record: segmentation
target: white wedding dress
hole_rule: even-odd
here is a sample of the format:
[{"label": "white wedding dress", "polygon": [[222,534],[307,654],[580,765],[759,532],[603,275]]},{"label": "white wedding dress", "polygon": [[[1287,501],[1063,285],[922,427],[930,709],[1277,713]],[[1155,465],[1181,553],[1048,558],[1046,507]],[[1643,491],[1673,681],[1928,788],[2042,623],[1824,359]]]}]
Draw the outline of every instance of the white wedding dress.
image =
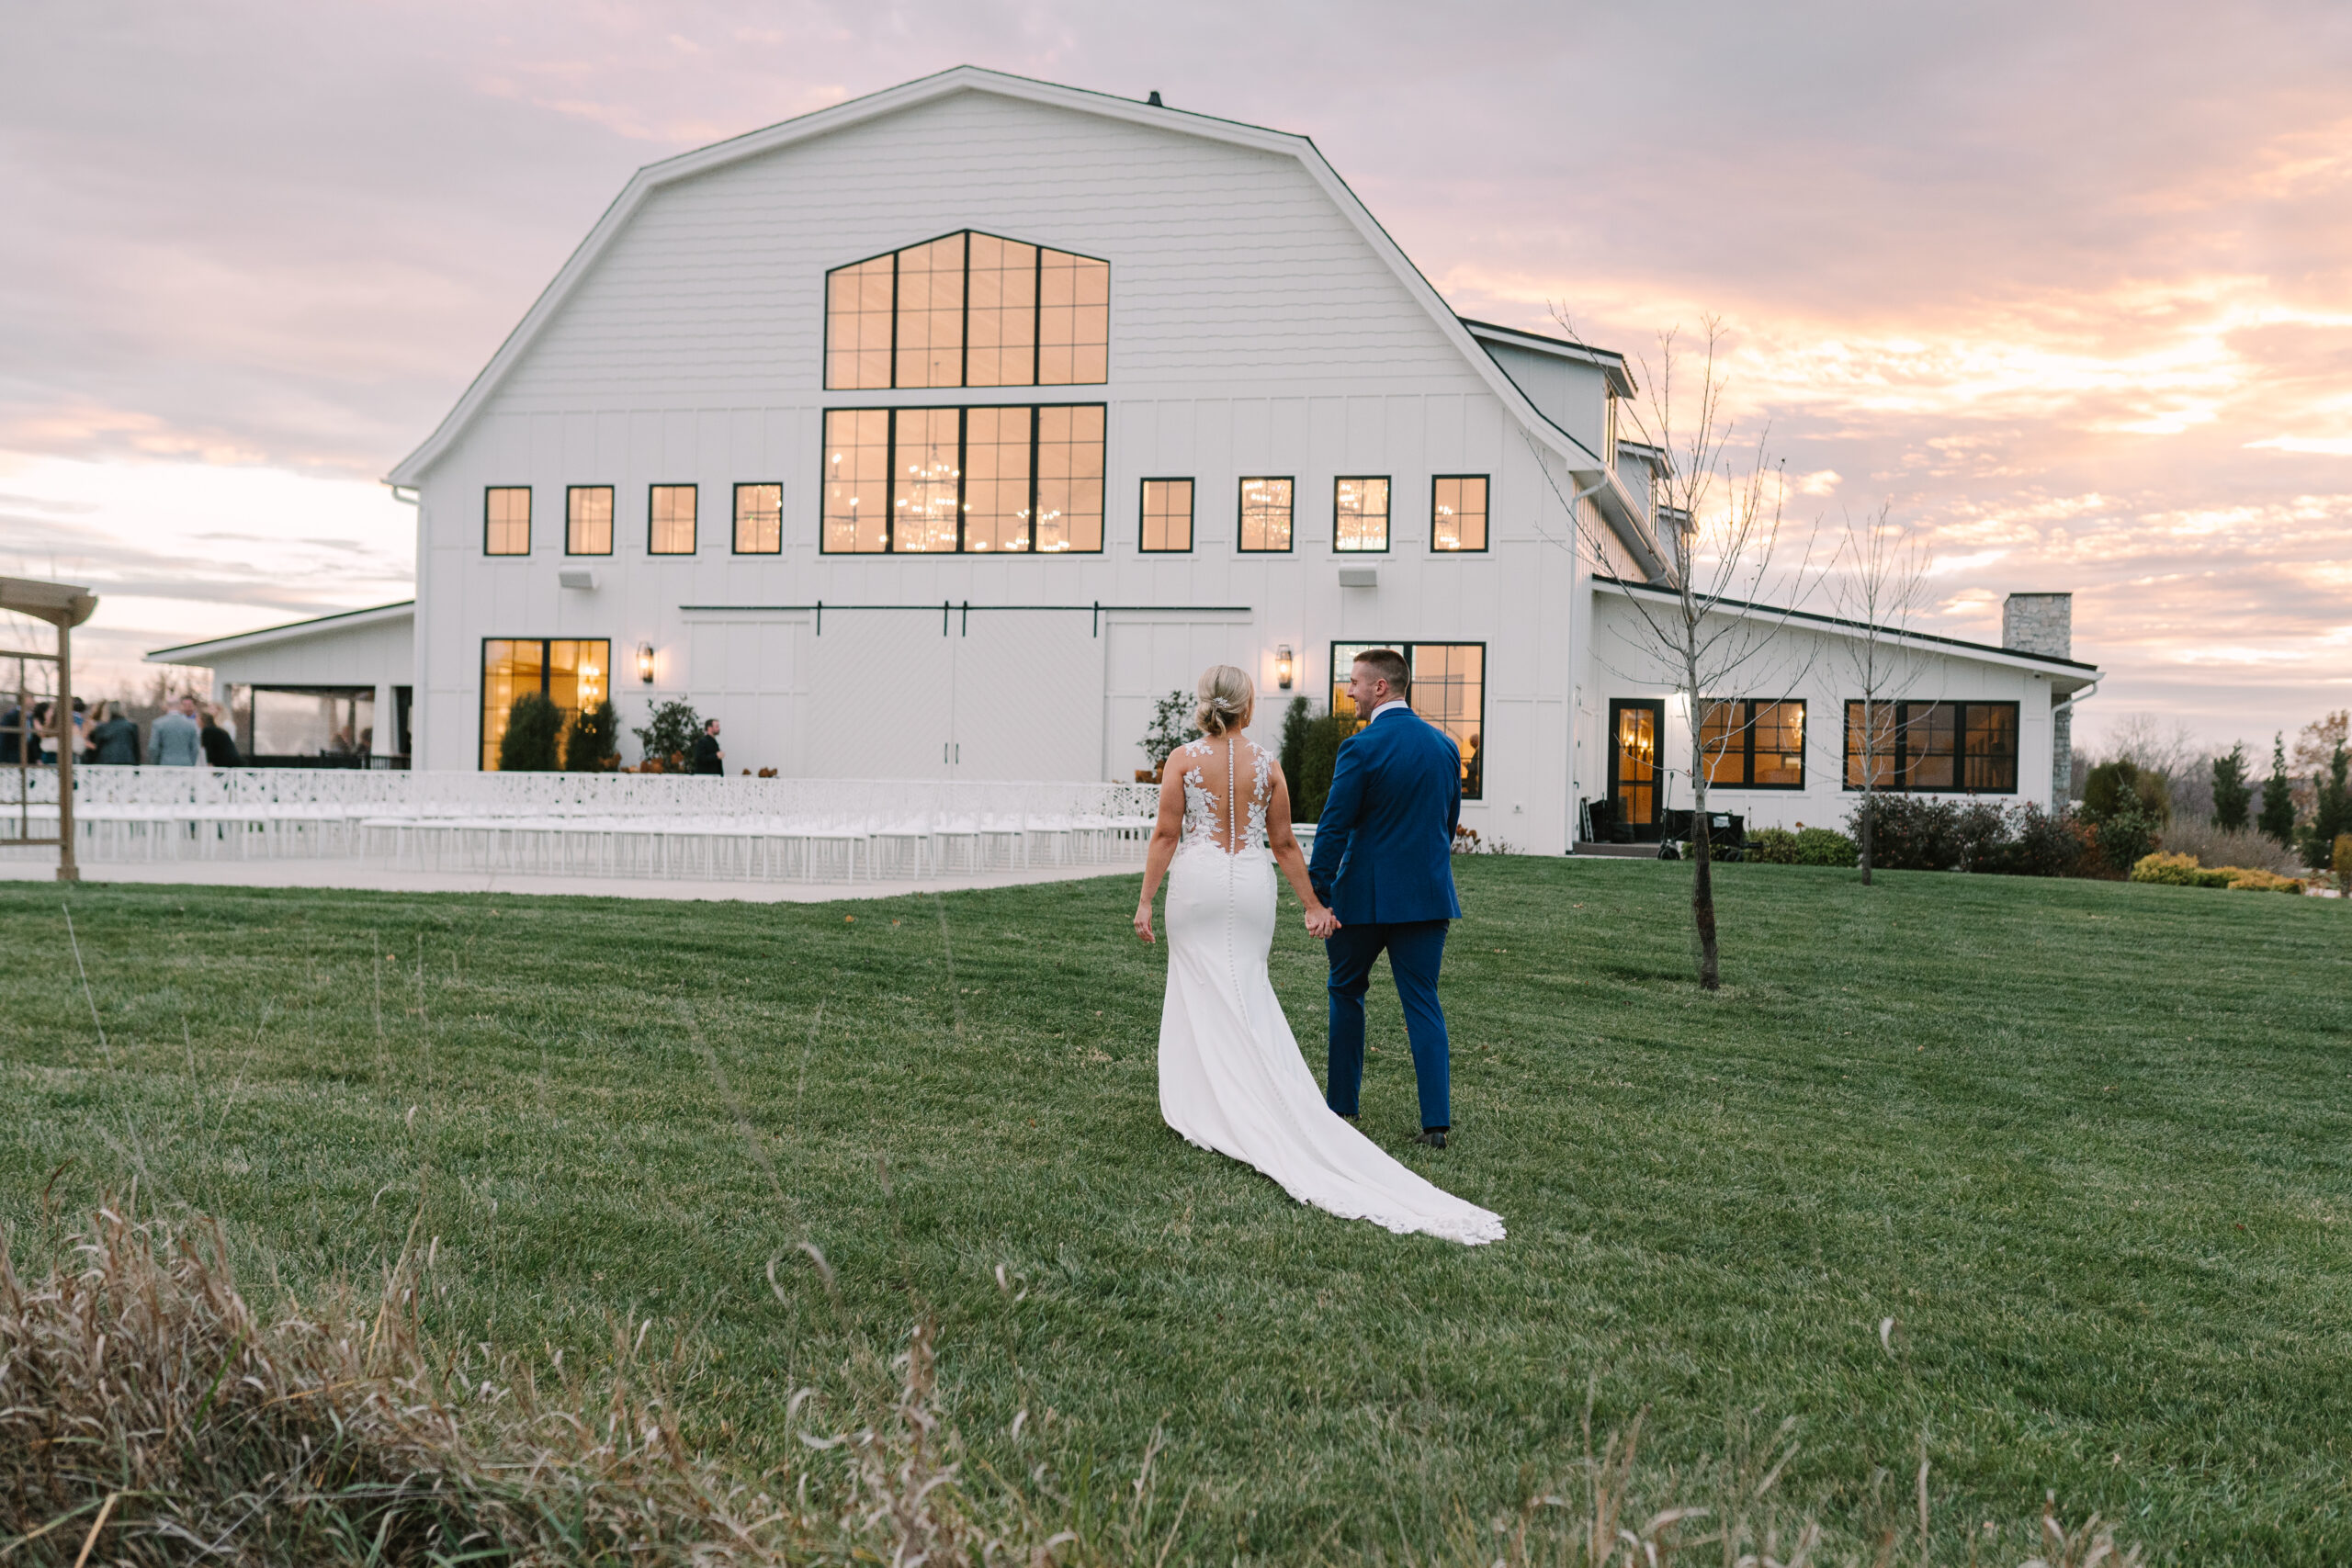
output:
[{"label": "white wedding dress", "polygon": [[[1304,1059],[1269,979],[1267,964],[1276,913],[1276,867],[1266,839],[1271,771],[1268,753],[1238,737],[1226,750],[1218,790],[1200,771],[1220,748],[1201,740],[1181,749],[1168,765],[1182,767],[1185,801],[1184,829],[1167,880],[1166,916],[1169,969],[1159,1044],[1159,1092],[1163,1118],[1185,1140],[1255,1167],[1299,1201],[1399,1233],[1420,1232],[1472,1246],[1503,1239],[1501,1217],[1443,1191],[1386,1154],[1330,1109]],[[1229,810],[1238,783],[1233,752],[1247,750],[1249,770],[1246,818]]]}]

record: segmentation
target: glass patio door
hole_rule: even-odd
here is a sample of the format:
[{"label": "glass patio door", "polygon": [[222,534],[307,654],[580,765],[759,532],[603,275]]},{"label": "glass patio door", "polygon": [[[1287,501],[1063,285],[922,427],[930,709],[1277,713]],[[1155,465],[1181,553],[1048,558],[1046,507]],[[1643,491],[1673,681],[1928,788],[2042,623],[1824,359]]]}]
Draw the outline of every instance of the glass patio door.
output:
[{"label": "glass patio door", "polygon": [[1664,702],[1654,700],[1614,700],[1610,705],[1611,755],[1610,796],[1617,804],[1620,818],[1638,841],[1656,840],[1660,830],[1661,781],[1659,750],[1663,731]]}]

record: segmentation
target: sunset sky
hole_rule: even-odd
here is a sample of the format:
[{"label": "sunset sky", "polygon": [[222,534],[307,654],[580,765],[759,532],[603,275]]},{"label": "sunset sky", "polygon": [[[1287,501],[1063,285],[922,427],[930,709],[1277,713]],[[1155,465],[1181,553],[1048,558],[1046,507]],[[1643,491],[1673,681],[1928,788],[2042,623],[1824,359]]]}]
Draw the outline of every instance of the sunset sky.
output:
[{"label": "sunset sky", "polygon": [[2013,588],[2075,592],[2075,651],[2111,671],[2081,726],[2154,712],[2215,742],[2257,742],[2352,702],[2352,6],[2334,5],[1639,5],[470,4],[83,4],[10,5],[0,22],[0,570],[92,582],[107,598],[86,642],[102,687],[131,674],[146,648],[407,596],[413,520],[377,482],[438,420],[639,164],[963,62],[1308,133],[1458,311],[1544,331],[1557,306],[1588,340],[1642,355],[1663,328],[1722,317],[1739,422],[1786,460],[1800,523],[1891,507],[1931,534],[1939,560],[1928,629],[1997,642],[1999,596]]}]

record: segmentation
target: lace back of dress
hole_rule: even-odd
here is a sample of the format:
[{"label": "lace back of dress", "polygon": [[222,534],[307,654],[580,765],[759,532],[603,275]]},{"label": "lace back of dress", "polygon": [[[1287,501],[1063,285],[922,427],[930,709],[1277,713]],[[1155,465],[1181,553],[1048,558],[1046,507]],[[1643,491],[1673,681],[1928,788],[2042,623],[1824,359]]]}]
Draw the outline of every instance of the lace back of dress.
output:
[{"label": "lace back of dress", "polygon": [[[1182,748],[1188,763],[1182,775],[1186,803],[1183,837],[1184,845],[1206,844],[1227,852],[1267,849],[1267,815],[1270,800],[1271,759],[1267,752],[1236,735],[1225,746],[1225,788],[1222,794],[1210,787],[1200,764],[1216,750],[1206,737]],[[1237,750],[1245,744],[1250,750],[1252,786],[1247,804],[1246,826],[1240,809]],[[1240,851],[1233,848],[1237,835],[1240,836]]]}]

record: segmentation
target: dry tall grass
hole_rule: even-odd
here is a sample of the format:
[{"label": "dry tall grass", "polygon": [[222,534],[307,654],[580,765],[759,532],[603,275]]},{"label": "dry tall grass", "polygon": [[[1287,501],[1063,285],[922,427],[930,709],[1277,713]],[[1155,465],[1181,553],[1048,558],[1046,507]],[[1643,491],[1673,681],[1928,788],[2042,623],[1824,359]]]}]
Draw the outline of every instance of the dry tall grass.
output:
[{"label": "dry tall grass", "polygon": [[[802,1421],[827,1404],[805,1389],[790,1398],[803,1459],[747,1482],[684,1440],[662,1362],[644,1354],[652,1325],[616,1323],[608,1363],[539,1376],[482,1345],[436,1348],[421,1320],[435,1248],[408,1248],[369,1298],[346,1287],[262,1313],[239,1290],[219,1225],[138,1219],[126,1202],[104,1204],[27,1280],[9,1244],[0,1247],[0,1564],[509,1564],[756,1565],[849,1562],[929,1565],[1167,1563],[1178,1560],[1189,1492],[1170,1510],[1155,1487],[1157,1439],[1107,1504],[1091,1486],[1058,1488],[1046,1465],[1012,1482],[970,1456],[938,1404],[932,1328],[918,1324],[894,1358],[868,1353],[853,1371],[847,1424]],[[1803,1568],[1837,1562],[1930,1563],[1928,1471],[1917,1476],[1917,1529],[1897,1510],[1849,1524],[1835,1556],[1819,1525],[1782,1506],[1776,1490],[1797,1453],[1792,1425],[1690,1472],[1646,1470],[1637,1463],[1642,1421],[1594,1446],[1588,1416],[1584,1453],[1563,1484],[1535,1489],[1519,1511],[1478,1522],[1461,1513],[1447,1538],[1400,1561],[1463,1568],[1660,1568],[1676,1561],[1736,1568]],[[2068,1530],[2049,1509],[2042,1518],[2041,1568],[2133,1568],[2098,1518]],[[830,1294],[831,1270],[808,1249]]]},{"label": "dry tall grass", "polygon": [[2164,827],[2159,836],[2164,852],[2190,854],[2205,866],[2236,866],[2265,870],[2288,877],[2304,874],[2299,856],[2290,849],[2260,833],[2248,829],[2227,829],[2215,827],[2204,819],[2177,813]]}]

